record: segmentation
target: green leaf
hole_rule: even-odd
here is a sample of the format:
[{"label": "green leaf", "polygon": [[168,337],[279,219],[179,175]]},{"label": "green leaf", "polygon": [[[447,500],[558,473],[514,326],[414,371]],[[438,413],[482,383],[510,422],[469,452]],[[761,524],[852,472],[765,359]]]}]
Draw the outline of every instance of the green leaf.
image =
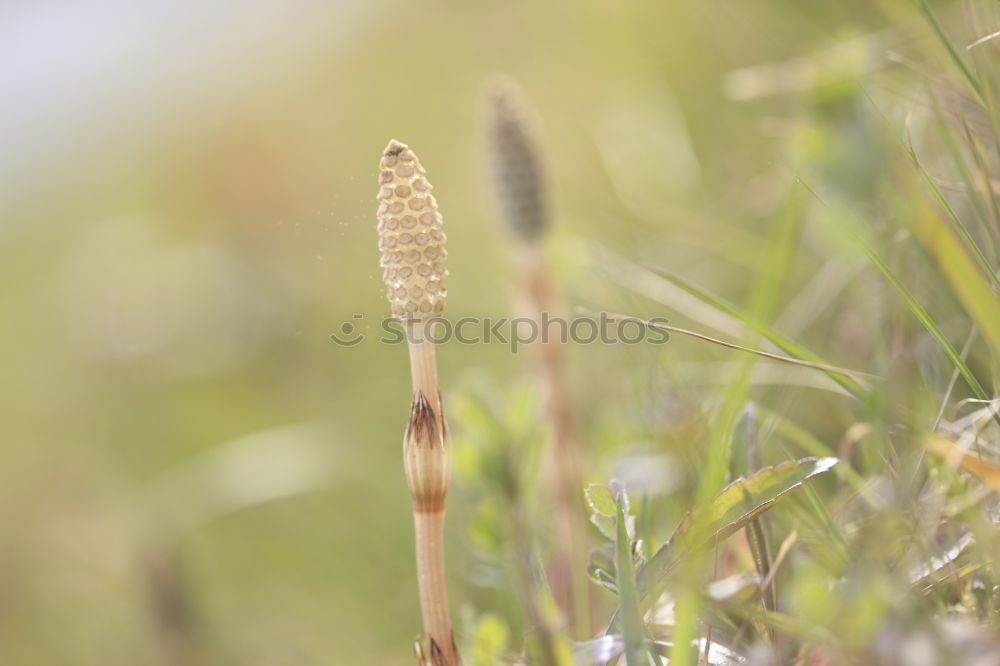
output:
[{"label": "green leaf", "polygon": [[499,502],[493,497],[487,497],[480,501],[473,511],[472,515],[468,523],[467,532],[469,540],[472,546],[481,553],[496,556],[504,552],[509,536],[506,527],[505,516]]},{"label": "green leaf", "polygon": [[615,575],[614,551],[611,544],[605,544],[602,548],[594,549],[591,554],[587,567],[587,572],[593,581],[617,595],[618,591]]},{"label": "green leaf", "polygon": [[[709,503],[693,510],[684,516],[671,537],[638,572],[637,582],[640,610],[646,612],[666,588],[671,574],[677,564],[734,533],[745,526],[758,515],[774,506],[787,493],[802,486],[804,481],[829,470],[839,461],[834,457],[815,458],[810,457],[765,468],[746,479],[738,479],[726,487]],[[617,615],[612,621],[612,627],[617,627],[620,619]]]},{"label": "green leaf", "polygon": [[616,524],[615,519],[595,513],[588,517],[590,521],[604,537],[611,541],[614,541],[616,537]]},{"label": "green leaf", "polygon": [[[614,542],[616,538],[617,523],[616,518],[616,496],[608,485],[601,484],[590,484],[585,489],[585,498],[592,511],[589,520],[608,540]],[[625,523],[630,540],[635,540],[635,517],[630,514],[630,502],[627,492],[622,488],[619,492],[623,503],[626,516]]]},{"label": "green leaf", "polygon": [[488,666],[498,663],[507,647],[509,640],[509,630],[503,618],[494,614],[485,614],[478,621],[473,632],[472,643],[473,663],[478,666]]},{"label": "green leaf", "polygon": [[640,608],[633,558],[632,542],[627,525],[627,501],[624,490],[619,490],[616,499],[616,514],[617,530],[615,548],[615,565],[622,623],[626,660],[626,664],[638,666],[644,660],[646,636],[642,612]]},{"label": "green leaf", "polygon": [[608,486],[603,484],[589,484],[584,491],[585,497],[589,507],[595,513],[612,518],[616,516],[616,504],[614,496]]}]

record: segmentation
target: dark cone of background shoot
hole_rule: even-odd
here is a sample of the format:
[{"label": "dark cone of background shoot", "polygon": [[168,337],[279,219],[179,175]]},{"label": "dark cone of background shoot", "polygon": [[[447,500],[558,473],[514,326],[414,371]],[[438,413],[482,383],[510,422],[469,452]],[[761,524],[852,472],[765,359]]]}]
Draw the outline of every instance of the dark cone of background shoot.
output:
[{"label": "dark cone of background shoot", "polygon": [[520,94],[512,81],[497,80],[490,86],[489,93],[487,130],[489,171],[492,179],[492,188],[502,220],[510,233],[523,242],[534,243],[544,234],[550,223],[539,149]]}]

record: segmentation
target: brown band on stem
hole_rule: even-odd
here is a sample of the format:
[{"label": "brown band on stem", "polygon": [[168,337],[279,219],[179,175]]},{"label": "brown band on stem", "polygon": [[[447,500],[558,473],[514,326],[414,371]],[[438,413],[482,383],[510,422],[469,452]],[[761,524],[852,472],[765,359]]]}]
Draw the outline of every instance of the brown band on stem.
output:
[{"label": "brown band on stem", "polygon": [[449,465],[447,446],[447,432],[443,416],[430,402],[422,390],[418,390],[414,396],[411,407],[411,414],[404,440],[404,466],[414,505],[414,511],[420,513],[430,513],[443,512],[448,483]]}]

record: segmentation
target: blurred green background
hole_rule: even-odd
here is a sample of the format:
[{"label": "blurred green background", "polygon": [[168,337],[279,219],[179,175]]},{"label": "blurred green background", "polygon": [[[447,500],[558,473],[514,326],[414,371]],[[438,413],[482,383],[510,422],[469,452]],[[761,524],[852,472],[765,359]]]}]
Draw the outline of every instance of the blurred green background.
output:
[{"label": "blurred green background", "polygon": [[[483,151],[483,83],[490,74],[505,73],[519,83],[535,109],[557,217],[546,251],[568,303],[697,325],[698,318],[625,288],[603,272],[598,248],[661,266],[743,304],[765,252],[772,221],[787,208],[805,226],[771,310],[786,334],[841,365],[882,373],[893,363],[887,323],[906,315],[838,230],[831,208],[813,208],[812,195],[881,217],[891,205],[888,124],[908,115],[918,142],[927,105],[914,100],[922,86],[908,61],[950,66],[910,2],[755,0],[508,2],[153,2],[140,3],[6,3],[0,10],[0,363],[0,658],[3,664],[408,664],[419,627],[409,502],[399,452],[410,392],[405,348],[374,342],[386,312],[374,229],[378,158],[390,137],[409,143],[428,170],[449,233],[451,317],[509,314],[515,263],[491,205]],[[620,454],[672,449],[684,460],[706,427],[685,405],[718,398],[736,356],[685,338],[661,347],[582,346],[571,350],[570,375],[591,457],[588,479],[608,479]],[[758,364],[749,392],[790,414],[834,446],[857,418],[837,395],[810,387],[814,376]],[[448,344],[438,354],[446,399],[482,382],[502,386],[531,382],[531,359],[499,345]],[[504,611],[481,583],[467,537],[469,482],[459,477],[452,490],[449,539],[454,614]],[[898,381],[947,381],[949,366],[933,354]],[[359,322],[370,339],[351,349],[329,340],[346,321]],[[935,4],[961,31],[969,29],[957,4]],[[907,253],[894,265],[902,271],[921,258]],[[959,321],[950,330],[959,345],[968,331]],[[958,315],[944,303],[945,325]]]}]

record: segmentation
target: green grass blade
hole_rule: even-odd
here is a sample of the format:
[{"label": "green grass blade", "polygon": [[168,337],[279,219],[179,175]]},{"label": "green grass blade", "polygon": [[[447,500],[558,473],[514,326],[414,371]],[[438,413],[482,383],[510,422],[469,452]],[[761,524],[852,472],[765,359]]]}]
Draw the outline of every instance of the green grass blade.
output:
[{"label": "green grass blade", "polygon": [[976,397],[984,400],[988,399],[988,395],[978,380],[964,361],[959,353],[941,331],[931,317],[902,283],[882,261],[870,246],[859,238],[863,250],[869,259],[900,296],[914,315],[937,342],[952,362]]},{"label": "green grass blade", "polygon": [[1000,279],[996,277],[996,272],[983,252],[925,169],[911,146],[906,147],[914,166],[931,192],[934,199],[946,214],[954,231],[961,239],[963,243],[972,254],[984,274],[990,278],[994,288],[1000,289]]},{"label": "green grass blade", "polygon": [[[948,281],[953,291],[969,315],[977,325],[995,354],[1000,355],[1000,299],[969,256],[965,249],[950,227],[931,210],[926,207],[916,213],[914,223],[915,232],[933,257]],[[960,359],[952,347],[952,352]]]},{"label": "green grass blade", "polygon": [[946,49],[950,56],[978,97],[980,101],[984,101],[984,93],[979,81],[975,76],[967,64],[946,34],[936,16],[930,8],[927,0],[919,0],[920,8],[937,36]]},{"label": "green grass blade", "polygon": [[[736,477],[747,477],[758,467],[757,450],[758,425],[755,406],[749,402],[744,408],[741,414],[738,431],[738,441],[733,444],[733,469],[737,470]],[[751,521],[746,528],[746,534],[755,566],[761,581],[766,580],[771,569],[770,548],[768,534],[764,524],[764,518],[758,518]],[[766,610],[776,610],[776,598],[774,580],[761,591],[761,599]]]},{"label": "green grass blade", "polygon": [[983,99],[986,113],[990,127],[995,149],[1000,152],[1000,114],[996,105],[995,93],[993,88],[995,84],[989,78],[994,68],[988,55],[984,56],[978,55],[984,52],[980,49],[975,49],[972,60],[977,63],[977,70],[979,74],[983,92]]},{"label": "green grass blade", "polygon": [[[744,313],[737,308],[687,280],[658,267],[651,267],[657,274],[673,283],[698,299],[725,314],[739,321],[745,326],[759,334],[794,358],[820,366],[832,366],[814,354],[785,338],[768,326]],[[844,374],[828,369],[821,370],[843,388],[856,397],[861,397],[867,394],[867,390],[856,380]]]},{"label": "green grass blade", "polygon": [[969,251],[975,256],[980,268],[991,280],[995,288],[1000,289],[1000,281],[985,255],[947,200],[924,168],[912,145],[908,140],[904,140],[892,127],[888,119],[882,111],[869,96],[868,100],[885,125],[889,134],[897,145],[906,153],[914,167],[930,191],[934,199],[947,215],[951,225]]},{"label": "green grass blade", "polygon": [[[775,213],[768,234],[768,241],[758,262],[748,298],[747,309],[752,319],[762,322],[770,320],[780,298],[782,287],[794,258],[801,228],[803,196],[793,187]],[[729,478],[732,444],[739,417],[747,400],[750,376],[756,360],[753,356],[746,356],[737,364],[725,387],[721,407],[715,416],[709,439],[706,461],[700,475],[697,505],[710,501],[724,486]]]},{"label": "green grass blade", "polygon": [[620,490],[615,499],[616,521],[615,564],[620,607],[619,613],[622,627],[626,659],[628,664],[642,665],[645,651],[646,635],[643,620],[643,615],[640,609],[631,543],[626,525],[625,492]]},{"label": "green grass blade", "polygon": [[[957,140],[952,134],[952,124],[945,117],[939,101],[931,86],[927,86],[927,93],[942,140],[969,194],[969,199],[976,213],[989,233],[989,213],[985,210],[984,203],[977,194],[977,186],[969,167],[961,153]],[[975,146],[970,141],[969,148],[975,158]]]},{"label": "green grass blade", "polygon": [[[987,223],[987,229],[996,244],[1000,245],[997,238],[996,233],[1000,224],[1000,202],[990,177],[990,170],[974,137],[968,125],[964,123],[963,130],[966,141],[976,167],[976,174],[980,182],[981,194],[982,198],[986,199],[990,205],[991,219],[984,217],[988,222],[992,221],[994,226],[990,227]],[[970,199],[975,202],[979,201],[981,197],[970,195]],[[979,194],[975,183],[971,183],[971,190]]]}]

